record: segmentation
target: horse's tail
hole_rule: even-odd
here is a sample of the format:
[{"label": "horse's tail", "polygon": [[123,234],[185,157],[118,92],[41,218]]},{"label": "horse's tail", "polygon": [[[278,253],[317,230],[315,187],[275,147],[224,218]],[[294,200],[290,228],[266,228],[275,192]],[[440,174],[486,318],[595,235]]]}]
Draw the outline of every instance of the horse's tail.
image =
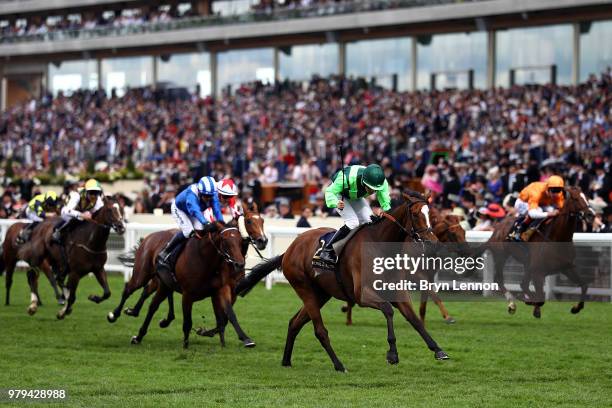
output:
[{"label": "horse's tail", "polygon": [[132,267],[134,266],[136,252],[142,243],[144,239],[142,237],[135,246],[130,250],[119,255],[118,258],[121,263],[125,266]]},{"label": "horse's tail", "polygon": [[235,289],[235,293],[243,297],[250,292],[251,289],[263,278],[275,270],[281,267],[284,254],[281,254],[258,264],[252,268],[251,272],[239,281]]}]

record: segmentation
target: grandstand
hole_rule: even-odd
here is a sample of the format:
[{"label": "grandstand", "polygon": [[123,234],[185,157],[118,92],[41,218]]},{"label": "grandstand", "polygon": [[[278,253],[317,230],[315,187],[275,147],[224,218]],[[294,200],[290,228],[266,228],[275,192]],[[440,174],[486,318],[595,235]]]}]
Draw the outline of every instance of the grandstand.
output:
[{"label": "grandstand", "polygon": [[304,0],[174,1],[0,0],[0,66],[2,183],[9,193],[2,216],[13,213],[10,202],[25,190],[14,182],[26,180],[25,197],[29,196],[32,177],[46,183],[61,183],[65,178],[95,175],[105,180],[147,177],[144,190],[128,194],[137,212],[151,212],[155,208],[167,209],[177,190],[201,174],[236,178],[244,192],[265,204],[289,200],[296,215],[305,205],[324,215],[321,190],[340,163],[336,146],[343,144],[347,151],[344,162],[374,161],[382,164],[394,187],[426,187],[438,194],[439,203],[448,208],[460,205],[468,214],[489,203],[507,203],[504,198],[526,183],[555,172],[564,174],[570,183],[580,185],[591,200],[610,204],[610,183],[609,68],[612,64],[612,1],[417,0],[317,1]]}]

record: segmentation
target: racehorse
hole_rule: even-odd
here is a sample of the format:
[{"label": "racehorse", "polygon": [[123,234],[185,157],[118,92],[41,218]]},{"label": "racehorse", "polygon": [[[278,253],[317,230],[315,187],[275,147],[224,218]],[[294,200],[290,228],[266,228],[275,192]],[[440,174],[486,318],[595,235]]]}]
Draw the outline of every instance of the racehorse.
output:
[{"label": "racehorse", "polygon": [[[192,326],[192,306],[194,302],[210,296],[223,311],[236,330],[240,339],[246,347],[252,347],[256,344],[246,335],[239,325],[232,306],[232,290],[235,284],[234,277],[227,273],[228,269],[223,267],[223,264],[230,264],[238,275],[242,275],[244,268],[244,258],[241,251],[242,237],[237,227],[224,225],[215,222],[217,231],[207,234],[197,233],[187,241],[184,249],[179,256],[174,269],[176,280],[182,294],[183,328],[183,347],[187,348],[189,344],[189,337]],[[156,268],[156,259],[158,254],[175,232],[174,230],[157,232],[147,236],[136,251],[134,269],[134,276],[149,276]],[[169,298],[175,288],[169,288],[161,281],[150,305],[144,321],[137,335],[132,337],[131,344],[140,344],[156,311],[163,300]]]},{"label": "racehorse", "polygon": [[428,218],[427,199],[418,193],[403,194],[405,201],[388,214],[381,221],[364,226],[354,234],[344,247],[337,262],[338,274],[331,272],[320,274],[316,277],[312,267],[312,259],[319,246],[319,238],[331,230],[327,228],[314,229],[303,233],[294,240],[285,253],[259,264],[238,284],[236,291],[243,296],[263,278],[277,268],[281,268],[286,278],[303,302],[303,307],[290,319],[282,365],[291,367],[291,358],[295,339],[302,327],[312,319],[315,335],[327,353],[337,371],[346,371],[333,349],[321,315],[321,309],[331,297],[379,310],[384,314],[387,324],[387,339],[389,346],[386,358],[391,365],[399,362],[393,323],[393,307],[397,308],[419,334],[434,353],[435,358],[440,360],[449,358],[430,336],[413,310],[410,302],[389,302],[381,298],[368,286],[361,287],[361,274],[362,262],[360,254],[366,242],[402,242],[408,237],[417,242],[430,241],[436,243],[437,239],[431,229]]},{"label": "racehorse", "polygon": [[[107,316],[107,320],[112,323],[120,317],[122,309],[129,296],[139,288],[144,287],[140,297],[135,306],[124,310],[126,315],[137,317],[146,299],[158,289],[159,282],[157,277],[152,269],[138,269],[138,275],[134,268],[134,272],[128,283],[126,283],[119,305],[111,312]],[[244,214],[242,217],[244,224],[244,230],[247,235],[243,238],[242,247],[242,255],[246,256],[248,245],[252,245],[258,253],[266,247],[268,239],[264,231],[264,220],[259,213],[257,205],[253,202],[248,202],[244,208]],[[168,316],[160,322],[160,328],[166,328],[175,319],[174,312],[173,297],[171,293],[168,299],[169,303],[169,309]],[[199,329],[198,333],[202,335],[209,336],[216,334],[220,329],[218,325],[216,329],[206,331]],[[121,260],[127,265],[133,266],[133,261],[132,256],[128,255]],[[215,315],[221,318],[226,315],[215,307],[215,300],[212,298]],[[140,276],[140,272],[147,273],[147,276]],[[233,272],[228,269],[227,273],[232,274]],[[236,301],[233,295],[232,304]],[[236,277],[237,280],[243,277],[241,276]],[[239,223],[238,219],[234,220]]]},{"label": "racehorse", "polygon": [[[449,245],[449,249],[458,251],[462,253],[466,253],[468,249],[465,236],[465,231],[460,224],[460,218],[455,215],[447,215],[442,217],[438,210],[432,207],[429,214],[431,224],[433,227],[433,232],[441,243],[452,243],[456,244],[456,249]],[[421,293],[421,301],[419,310],[419,314],[422,322],[425,323],[426,312],[428,297],[431,296],[433,301],[435,302],[439,309],[445,322],[450,324],[455,323],[455,319],[451,317],[444,304],[436,292],[423,290]],[[347,314],[346,325],[352,325],[352,311],[354,304],[346,303],[341,310]],[[426,274],[423,278],[430,282],[434,281],[437,271],[433,270],[420,273],[418,275]]]},{"label": "racehorse", "polygon": [[[19,245],[16,243],[16,239],[27,224],[23,222],[17,222],[9,227],[2,245],[2,253],[0,257],[0,273],[6,269],[6,275],[5,279],[6,285],[6,294],[5,305],[9,305],[10,301],[10,292],[13,280],[13,275],[17,262],[23,258],[20,254],[23,248],[28,249],[27,244]],[[37,287],[37,283],[39,274],[39,268],[30,267],[27,272],[27,277],[31,292],[31,303],[27,309],[29,314],[34,314],[42,303]],[[65,301],[63,293],[48,262],[45,259],[40,265],[40,267],[50,282],[59,304],[63,305]],[[39,232],[39,226],[37,225],[32,233],[32,237]]]},{"label": "racehorse", "polygon": [[100,303],[110,297],[111,292],[108,285],[106,272],[104,268],[107,258],[106,244],[112,227],[119,235],[125,232],[121,210],[115,199],[107,196],[104,200],[104,205],[92,215],[91,221],[84,221],[75,226],[67,235],[64,241],[63,247],[53,242],[51,236],[58,220],[52,219],[43,221],[37,228],[38,233],[33,236],[32,240],[24,245],[24,254],[23,259],[32,266],[39,266],[46,260],[55,269],[66,268],[67,282],[64,289],[67,300],[66,304],[57,312],[57,318],[62,319],[71,312],[76,298],[76,292],[80,278],[92,272],[103,289],[103,296],[91,295],[87,298],[96,303]]},{"label": "racehorse", "polygon": [[[534,306],[533,316],[537,318],[541,317],[541,308],[544,304],[544,280],[547,275],[562,273],[581,288],[581,294],[579,302],[571,308],[571,313],[576,314],[583,310],[588,287],[581,276],[577,273],[574,265],[575,253],[573,246],[563,245],[562,251],[553,245],[533,245],[533,243],[571,243],[579,220],[583,219],[592,220],[594,213],[589,206],[585,196],[578,187],[565,187],[565,204],[557,216],[542,223],[541,227],[532,236],[528,243],[507,242],[506,239],[514,221],[513,217],[508,217],[496,226],[492,236],[486,243],[475,249],[476,255],[480,254],[488,249],[492,253],[495,271],[494,281],[499,285],[500,291],[506,298],[508,302],[508,312],[513,315],[516,311],[515,297],[506,289],[503,275],[504,267],[509,257],[515,258],[524,268],[524,274],[520,286],[523,292],[526,304]],[[531,292],[529,286],[533,280],[535,294]]]}]

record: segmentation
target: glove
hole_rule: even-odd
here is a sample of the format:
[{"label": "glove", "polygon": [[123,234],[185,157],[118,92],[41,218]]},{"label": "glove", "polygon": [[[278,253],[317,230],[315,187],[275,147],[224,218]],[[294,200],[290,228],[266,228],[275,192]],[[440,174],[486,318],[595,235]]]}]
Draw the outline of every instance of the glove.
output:
[{"label": "glove", "polygon": [[378,216],[374,214],[373,213],[370,217],[372,223],[374,223],[378,222],[383,218],[382,216]]},{"label": "glove", "polygon": [[215,232],[217,229],[216,225],[213,223],[209,223],[204,225],[201,231],[204,233]]}]

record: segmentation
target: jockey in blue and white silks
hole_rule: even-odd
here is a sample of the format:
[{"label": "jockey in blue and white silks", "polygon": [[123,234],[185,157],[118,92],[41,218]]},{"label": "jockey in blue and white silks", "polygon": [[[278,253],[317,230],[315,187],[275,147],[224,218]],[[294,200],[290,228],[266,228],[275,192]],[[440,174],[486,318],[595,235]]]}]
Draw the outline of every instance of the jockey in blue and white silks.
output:
[{"label": "jockey in blue and white silks", "polygon": [[158,262],[163,266],[169,269],[179,252],[184,242],[196,231],[208,232],[214,228],[210,222],[204,216],[204,211],[211,208],[216,221],[223,221],[216,189],[216,182],[210,175],[200,178],[199,182],[191,185],[184,190],[176,197],[171,206],[171,214],[181,231],[172,238],[158,256]]}]

